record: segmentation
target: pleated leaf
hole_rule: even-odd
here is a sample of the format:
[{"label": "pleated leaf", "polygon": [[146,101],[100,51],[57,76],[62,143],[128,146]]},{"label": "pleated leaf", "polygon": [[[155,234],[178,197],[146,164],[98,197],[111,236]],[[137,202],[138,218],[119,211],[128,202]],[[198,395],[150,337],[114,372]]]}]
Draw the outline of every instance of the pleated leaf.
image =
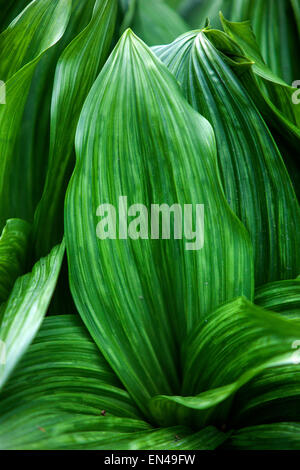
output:
[{"label": "pleated leaf", "polygon": [[269,310],[280,313],[291,319],[300,320],[300,277],[294,280],[278,281],[264,285],[257,289],[255,293],[255,303],[260,306]]},{"label": "pleated leaf", "polygon": [[[75,132],[82,106],[94,81],[108,54],[115,25],[117,9],[117,0],[98,0],[95,5],[92,18],[88,25],[71,43],[64,51],[58,63],[55,76],[51,110],[51,133],[49,163],[43,194],[35,216],[34,230],[36,257],[44,256],[54,244],[58,243],[63,234],[63,205],[68,182],[75,163],[74,150],[74,144]],[[47,223],[48,229],[45,233],[44,227]]]},{"label": "pleated leaf", "polygon": [[299,339],[291,344],[293,364],[280,367],[272,368],[268,369],[256,377],[238,392],[231,414],[230,422],[232,427],[239,428],[243,426],[254,425],[279,421],[299,421],[300,417],[300,391],[299,386],[300,374]]},{"label": "pleated leaf", "polygon": [[17,279],[6,303],[1,312],[0,334],[2,359],[0,366],[0,388],[1,388],[24,353],[36,334],[40,326],[45,315],[56,285],[57,279],[60,271],[64,250],[64,242],[60,245],[55,247],[47,257],[42,259],[36,263],[31,272]]},{"label": "pleated leaf", "polygon": [[299,0],[213,0],[203,0],[202,2],[191,0],[187,0],[181,7],[181,12],[188,23],[195,28],[204,27],[207,16],[211,20],[211,24],[216,28],[220,28],[219,13],[221,10],[227,19],[235,22],[240,21],[250,20],[261,52],[264,59],[274,73],[290,84],[300,76],[300,70],[299,61],[297,60],[299,44],[299,33],[297,29],[297,24],[299,30]]},{"label": "pleated leaf", "polygon": [[247,427],[237,431],[234,433],[226,446],[227,449],[244,450],[300,450],[300,424],[295,422],[281,422],[279,423],[266,424],[258,426]]},{"label": "pleated leaf", "polygon": [[[249,401],[256,395],[255,387],[252,395],[250,394],[252,379],[273,368],[278,377],[284,367],[290,366],[290,373],[299,371],[293,346],[300,336],[300,328],[299,323],[283,318],[276,314],[255,306],[242,298],[225,305],[210,315],[207,321],[200,326],[186,339],[183,351],[183,396],[160,396],[152,399],[151,408],[158,421],[164,425],[172,425],[173,421],[187,425],[203,425],[209,423],[221,425],[230,422],[235,399],[238,403],[237,410],[244,406],[248,406]],[[270,400],[277,397],[277,387],[270,388]],[[238,394],[239,390],[245,390],[244,395]]]},{"label": "pleated leaf", "polygon": [[32,193],[28,188],[32,186],[31,172],[27,172],[27,161],[23,159],[22,153],[15,155],[14,149],[20,128],[24,109],[34,71],[39,61],[45,52],[58,41],[65,31],[69,17],[71,4],[70,0],[51,0],[46,1],[34,0],[9,26],[0,36],[0,78],[5,82],[6,96],[6,104],[0,105],[0,151],[1,155],[0,174],[0,197],[1,219],[2,227],[8,218],[19,217],[28,220],[32,211],[32,202],[31,197]]},{"label": "pleated leaf", "polygon": [[[165,67],[146,46],[129,30],[124,34],[94,85],[84,106],[77,130],[76,143],[77,165],[68,190],[65,208],[65,226],[71,288],[76,305],[88,329],[110,364],[141,408],[147,413],[147,399],[157,394],[178,390],[178,361],[179,346],[177,342],[216,306],[242,292],[248,297],[252,298],[252,252],[246,232],[230,210],[222,192],[217,171],[214,135],[208,122],[191,108],[184,99],[175,80]],[[155,240],[137,234],[136,238],[99,240],[96,231],[99,221],[97,210],[100,204],[109,203],[118,208],[120,196],[126,196],[128,205],[143,204],[150,209],[150,204],[205,204],[204,247],[196,251],[186,251],[184,239]]]},{"label": "pleated leaf", "polygon": [[121,388],[118,380],[87,333],[77,316],[60,315],[46,318],[37,336],[13,374],[0,396],[0,449],[125,449],[129,450],[154,449],[214,449],[224,442],[228,436],[212,427],[194,433],[188,428],[181,426],[158,430],[152,429],[150,425],[140,419],[138,411],[127,393]]},{"label": "pleated leaf", "polygon": [[[254,246],[256,281],[258,285],[271,281],[296,277],[298,273],[300,253],[298,249],[299,243],[296,227],[300,226],[300,215],[299,206],[291,182],[279,151],[265,123],[246,90],[214,44],[224,44],[223,48],[234,47],[227,36],[215,30],[206,29],[200,32],[192,32],[182,36],[169,45],[155,48],[155,52],[166,64],[180,83],[185,96],[192,105],[196,109],[208,119],[215,130],[218,149],[218,160],[223,186],[228,202],[248,229]],[[243,64],[247,71],[249,65],[246,60]]]},{"label": "pleated leaf", "polygon": [[[250,22],[237,23],[228,21],[221,15],[222,24],[225,31],[241,48],[245,55],[253,61],[253,70],[258,80],[259,88],[263,87],[265,98],[269,98],[281,114],[281,124],[285,124],[285,127],[293,125],[297,128],[294,132],[300,135],[300,106],[293,104],[293,96],[295,92],[291,82],[287,83],[273,73],[265,63],[262,57],[253,32],[251,26]],[[248,84],[248,81],[244,83]]]}]

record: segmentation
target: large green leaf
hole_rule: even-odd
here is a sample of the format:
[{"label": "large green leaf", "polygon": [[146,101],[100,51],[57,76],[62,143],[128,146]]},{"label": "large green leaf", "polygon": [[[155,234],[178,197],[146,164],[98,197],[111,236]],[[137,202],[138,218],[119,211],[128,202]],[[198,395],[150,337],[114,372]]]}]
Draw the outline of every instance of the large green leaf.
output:
[{"label": "large green leaf", "polygon": [[[250,400],[257,397],[257,390],[255,386],[251,389],[252,380],[266,371],[274,370],[273,375],[278,377],[285,366],[290,366],[289,373],[299,371],[293,346],[300,336],[300,324],[289,320],[255,306],[245,299],[241,298],[223,306],[209,316],[206,322],[201,325],[186,339],[183,351],[183,396],[159,396],[152,399],[151,408],[156,419],[163,425],[171,425],[175,422],[187,425],[203,425],[209,423],[220,424],[230,424],[234,414],[232,409],[237,401],[236,409],[249,406]],[[278,389],[271,387],[269,382],[270,401],[278,398]],[[283,372],[277,384],[281,382],[282,398],[286,398],[289,393],[283,394]],[[293,391],[295,399],[295,387]],[[294,386],[298,379],[293,382]]]},{"label": "large green leaf", "polygon": [[[90,20],[92,13],[95,0],[87,0],[83,2],[80,0],[73,0],[72,3],[71,15],[65,32],[61,39],[53,46],[45,52],[36,67],[33,76],[28,96],[24,110],[20,129],[14,151],[15,158],[21,158],[24,163],[24,168],[26,163],[26,174],[31,175],[31,179],[27,178],[29,185],[26,189],[22,180],[22,183],[28,199],[30,196],[30,209],[28,212],[28,218],[33,219],[34,212],[43,192],[47,167],[49,150],[50,118],[50,110],[54,76],[56,65],[61,53],[69,43],[86,25]],[[50,245],[48,250],[43,253],[43,255],[47,254],[53,245]]]},{"label": "large green leaf", "polygon": [[0,388],[1,388],[33,339],[39,328],[45,315],[55,287],[61,266],[64,250],[64,242],[60,245],[55,247],[47,257],[42,259],[36,263],[31,272],[17,279],[1,314],[0,334],[1,346],[4,345],[5,351],[5,359],[0,365]]},{"label": "large green leaf", "polygon": [[77,316],[73,315],[67,316],[61,315],[46,318],[38,334],[9,381],[0,396],[0,449],[7,449],[146,449],[213,449],[224,442],[228,436],[211,427],[194,434],[190,429],[180,426],[158,430],[152,429],[150,425],[140,419],[139,413],[126,391],[121,388],[118,380],[87,333]]},{"label": "large green leaf", "polygon": [[31,227],[27,222],[20,219],[11,219],[7,221],[0,238],[0,304],[7,299],[14,283],[17,278],[25,272],[27,257],[28,253],[27,252],[29,245],[29,236],[31,231]]},{"label": "large green leaf", "polygon": [[[178,391],[178,362],[179,346],[177,342],[215,307],[243,292],[247,297],[252,298],[252,252],[246,232],[229,208],[222,192],[217,171],[214,135],[208,122],[191,108],[184,99],[174,78],[144,43],[129,30],[124,34],[93,87],[84,106],[78,127],[76,139],[77,163],[67,194],[65,210],[65,227],[72,294],[78,309],[88,329],[110,364],[141,408],[147,413],[147,400],[158,393],[168,393]],[[195,204],[205,204],[204,243],[202,250],[186,251],[186,239],[174,239],[174,229],[169,240],[148,239],[136,233],[138,239],[98,239],[96,230],[99,219],[97,212],[100,203],[109,203],[118,208],[119,196],[127,196],[128,207],[133,204],[144,204],[149,210],[151,204]]]},{"label": "large green leaf", "polygon": [[[192,105],[196,109],[208,119],[215,130],[218,148],[219,164],[223,186],[228,202],[249,230],[255,250],[255,265],[256,281],[258,285],[274,280],[294,278],[298,273],[300,261],[298,232],[297,228],[300,224],[300,213],[298,203],[286,169],[276,145],[266,125],[243,85],[215,46],[216,44],[224,49],[234,50],[234,45],[224,33],[214,30],[206,29],[200,32],[193,32],[185,34],[169,45],[154,48],[157,55],[166,63],[181,85],[185,96]],[[239,56],[236,60],[239,68],[249,68],[249,63]]]},{"label": "large green leaf", "polygon": [[7,218],[18,217],[28,220],[32,218],[34,210],[32,196],[34,184],[32,172],[27,170],[34,164],[23,158],[22,152],[15,154],[14,150],[21,124],[23,113],[33,74],[37,65],[45,52],[59,40],[66,28],[70,14],[71,0],[34,0],[9,26],[0,36],[0,74],[1,80],[5,81],[6,93],[6,105],[0,105],[0,150],[1,154],[0,173],[0,193],[1,225],[3,226]]},{"label": "large green leaf", "polygon": [[239,450],[300,450],[300,424],[295,422],[282,422],[280,423],[268,424],[257,426],[249,427],[239,430],[235,433],[232,436],[225,448]]},{"label": "large green leaf", "polygon": [[20,417],[25,409],[33,410],[37,405],[33,406],[34,402],[38,402],[43,408],[43,414],[46,408],[42,403],[47,403],[53,411],[87,414],[99,416],[103,409],[107,416],[115,416],[139,419],[140,416],[134,404],[125,390],[121,388],[120,383],[92,340],[77,315],[60,315],[46,318],[32,345],[31,345],[6,385],[0,397],[1,407],[1,416],[4,412],[8,415],[20,408]]},{"label": "large green leaf", "polygon": [[294,10],[294,13],[297,24],[299,36],[300,38],[300,1],[298,0],[291,0],[291,3]]},{"label": "large green leaf", "polygon": [[[82,106],[94,81],[108,54],[114,30],[117,10],[117,0],[97,0],[91,21],[88,25],[71,43],[64,51],[58,63],[55,76],[51,112],[51,133],[49,163],[46,181],[42,197],[35,216],[34,233],[35,231],[36,257],[38,258],[48,252],[51,247],[61,239],[63,232],[63,207],[65,194],[68,182],[75,163],[74,152],[74,144],[75,132]],[[48,227],[47,231],[43,230],[46,224]]]}]

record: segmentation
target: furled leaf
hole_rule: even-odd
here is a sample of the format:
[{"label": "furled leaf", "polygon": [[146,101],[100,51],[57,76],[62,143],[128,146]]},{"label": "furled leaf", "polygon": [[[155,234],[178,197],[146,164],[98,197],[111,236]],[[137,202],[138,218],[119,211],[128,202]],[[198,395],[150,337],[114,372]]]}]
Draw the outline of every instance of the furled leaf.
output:
[{"label": "furled leaf", "polygon": [[[256,281],[258,285],[275,280],[294,278],[298,274],[300,259],[298,232],[297,228],[300,224],[300,213],[298,203],[286,169],[279,151],[266,125],[245,89],[214,44],[224,44],[224,48],[235,48],[228,37],[224,33],[214,30],[206,29],[200,32],[193,32],[185,34],[169,45],[155,48],[155,52],[166,64],[178,80],[186,97],[193,107],[207,118],[215,130],[218,148],[219,166],[225,194],[230,205],[248,229],[254,246]],[[241,67],[240,57],[235,62]],[[244,61],[244,67],[249,68],[249,63]]]},{"label": "furled leaf", "polygon": [[[191,108],[184,99],[174,78],[143,42],[128,29],[124,34],[94,85],[84,106],[77,130],[76,142],[77,164],[67,194],[65,209],[65,226],[71,288],[77,308],[96,343],[129,392],[147,415],[147,399],[159,393],[174,393],[178,388],[178,362],[179,346],[177,342],[214,308],[242,292],[248,297],[252,298],[252,252],[246,232],[230,210],[222,192],[217,171],[214,135],[208,122]],[[186,251],[186,239],[174,239],[174,229],[169,239],[150,239],[151,234],[140,233],[137,227],[133,238],[122,239],[122,234],[114,239],[99,239],[96,231],[99,221],[99,204],[110,203],[118,210],[119,196],[126,196],[128,205],[143,204],[150,210],[150,204],[205,204],[204,241],[203,249]]]},{"label": "furled leaf", "polygon": [[[221,14],[221,19],[225,32],[240,45],[244,53],[254,62],[253,66],[253,70],[258,80],[258,84],[265,92],[265,98],[269,98],[281,115],[281,124],[285,124],[284,117],[297,128],[294,132],[300,136],[300,107],[293,104],[293,95],[295,91],[291,83],[286,83],[280,78],[275,75],[265,63],[262,57],[253,32],[251,26],[250,22],[237,23],[227,21]],[[246,83],[248,86],[248,79]]]},{"label": "furled leaf", "polygon": [[262,0],[248,0],[249,6],[249,10],[246,17],[236,18],[237,19],[250,19],[263,57],[274,73],[281,77],[290,85],[300,73],[299,61],[295,60],[298,55],[299,39],[295,17],[290,0],[284,1]]},{"label": "furled leaf", "polygon": [[[294,343],[300,336],[300,328],[299,324],[262,309],[242,298],[225,305],[214,312],[186,339],[183,351],[183,383],[182,396],[159,396],[152,399],[151,408],[154,415],[161,425],[171,425],[175,422],[187,425],[203,425],[209,423],[221,425],[230,421],[235,400],[239,401],[239,407],[247,405],[253,396],[249,392],[253,378],[273,368],[279,375],[282,368],[290,365],[297,373],[298,369],[295,359]],[[243,401],[238,392],[244,388],[245,392]],[[278,394],[275,387],[271,391],[273,398]]]},{"label": "furled leaf", "polygon": [[[74,164],[74,141],[76,128],[83,103],[100,69],[106,60],[111,42],[115,24],[117,8],[117,0],[97,0],[91,21],[88,25],[71,43],[64,51],[58,63],[55,76],[51,112],[51,133],[49,163],[46,181],[42,197],[37,210],[34,227],[36,248],[36,257],[44,256],[54,244],[60,240],[63,234],[63,207],[66,189]],[[45,225],[49,226],[48,231],[44,230]]]},{"label": "furled leaf", "polygon": [[1,154],[0,173],[0,197],[1,221],[3,226],[7,218],[20,217],[26,220],[31,220],[33,213],[31,189],[34,184],[32,180],[32,172],[28,170],[33,163],[23,160],[22,153],[14,155],[14,148],[20,128],[25,104],[33,74],[36,67],[46,50],[56,43],[65,31],[69,17],[71,4],[70,0],[47,0],[43,1],[34,0],[9,26],[0,36],[0,78],[5,82],[6,92],[6,104],[0,106],[0,150]]},{"label": "furled leaf", "polygon": [[0,238],[0,304],[7,299],[14,283],[17,278],[24,273],[26,265],[29,236],[30,235],[31,227],[27,222],[20,219],[11,219],[7,221]]},{"label": "furled leaf", "polygon": [[60,246],[56,246],[47,257],[42,259],[36,263],[31,272],[17,279],[1,314],[0,335],[1,345],[4,345],[5,351],[5,359],[0,365],[0,389],[2,387],[15,366],[22,356],[33,339],[39,328],[45,315],[55,287],[61,266],[64,250],[64,242]]},{"label": "furled leaf", "polygon": [[299,26],[299,0],[213,0],[203,0],[202,2],[190,0],[186,0],[181,7],[181,12],[185,19],[195,28],[204,27],[206,18],[209,17],[213,26],[219,28],[220,24],[218,15],[221,10],[227,19],[234,21],[241,21],[250,20],[261,52],[264,59],[274,73],[281,77],[290,85],[300,76],[300,70],[299,61],[296,59],[298,55],[297,51],[299,47],[299,35],[297,29],[297,24]]}]

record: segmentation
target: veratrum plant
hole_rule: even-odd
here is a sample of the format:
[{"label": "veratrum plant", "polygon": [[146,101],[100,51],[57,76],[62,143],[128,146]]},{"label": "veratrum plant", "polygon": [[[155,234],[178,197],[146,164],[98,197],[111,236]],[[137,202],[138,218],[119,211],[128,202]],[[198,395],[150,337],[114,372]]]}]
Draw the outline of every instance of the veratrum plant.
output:
[{"label": "veratrum plant", "polygon": [[[180,93],[174,78],[141,41],[129,29],[123,36],[93,87],[83,109],[76,135],[77,165],[68,190],[65,215],[71,286],[75,301],[89,330],[102,351],[144,411],[146,400],[157,393],[173,392],[179,388],[175,364],[179,346],[177,342],[213,309],[225,301],[243,294],[251,298],[252,284],[252,253],[246,232],[227,206],[218,178],[214,136],[209,123],[191,109]],[[138,202],[148,207],[163,200],[170,205],[176,202],[182,205],[195,201],[205,206],[204,248],[198,251],[186,251],[183,240],[167,240],[163,242],[141,238],[134,240],[99,240],[96,235],[97,209],[101,200],[117,206],[120,193],[128,196],[128,206]],[[108,351],[101,346],[114,334],[114,340]],[[128,372],[131,368],[139,371],[137,380]],[[217,288],[215,295],[211,296],[210,284]],[[223,260],[221,266],[213,261],[219,258]],[[77,254],[81,244],[81,254]]]},{"label": "veratrum plant", "polygon": [[[299,195],[300,95],[294,84],[300,79],[296,52],[299,41],[300,0],[0,0],[0,450],[113,450],[185,451],[224,449],[300,449],[300,306]],[[204,29],[189,31],[189,23]]]}]

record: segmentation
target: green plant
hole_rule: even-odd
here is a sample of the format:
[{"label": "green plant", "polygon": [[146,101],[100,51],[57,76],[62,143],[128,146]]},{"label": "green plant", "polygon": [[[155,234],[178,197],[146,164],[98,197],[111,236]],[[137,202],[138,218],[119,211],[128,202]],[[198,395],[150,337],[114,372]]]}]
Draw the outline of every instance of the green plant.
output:
[{"label": "green plant", "polygon": [[[291,82],[297,80],[293,47],[287,54],[269,46],[277,41],[276,27],[268,35],[268,42],[264,42],[266,14],[276,19],[280,11],[268,0],[231,2],[217,1],[210,6],[211,24],[205,19],[206,2],[123,0],[37,0],[1,3],[0,76],[6,103],[0,105],[0,206],[2,235],[0,241],[0,449],[188,449],[299,449],[300,321],[299,235],[300,213],[297,199],[299,176],[300,108]],[[282,48],[299,40],[299,2],[288,0],[289,15],[280,15],[282,26],[287,19],[293,25],[283,37]],[[217,22],[214,10],[221,6],[224,13]],[[233,22],[249,17],[253,21],[256,37],[249,22]],[[156,232],[155,221],[169,223]],[[164,220],[166,207],[170,218]],[[202,29],[189,31],[192,25]]]}]

